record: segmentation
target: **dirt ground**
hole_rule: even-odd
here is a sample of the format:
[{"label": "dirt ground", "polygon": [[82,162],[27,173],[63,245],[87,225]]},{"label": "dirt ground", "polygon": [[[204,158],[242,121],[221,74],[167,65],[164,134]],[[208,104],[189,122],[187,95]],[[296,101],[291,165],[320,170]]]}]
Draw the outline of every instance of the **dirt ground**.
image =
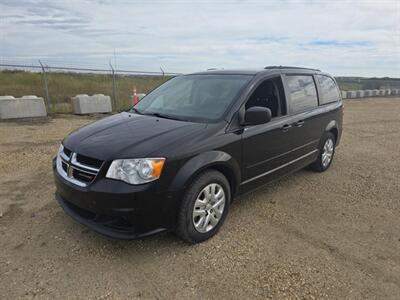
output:
[{"label": "dirt ground", "polygon": [[376,299],[400,299],[400,98],[379,98],[346,101],[343,137],[330,170],[322,174],[304,170],[282,179],[236,201],[218,235],[206,242],[194,246],[183,243],[172,234],[165,234],[142,240],[130,241],[112,241],[87,229],[67,216],[55,202],[51,163],[61,139],[70,131],[97,118],[65,116],[34,122],[0,122],[0,299],[29,298],[80,298],[97,299],[134,298],[155,299],[222,299],[267,298],[312,299],[329,298]]}]

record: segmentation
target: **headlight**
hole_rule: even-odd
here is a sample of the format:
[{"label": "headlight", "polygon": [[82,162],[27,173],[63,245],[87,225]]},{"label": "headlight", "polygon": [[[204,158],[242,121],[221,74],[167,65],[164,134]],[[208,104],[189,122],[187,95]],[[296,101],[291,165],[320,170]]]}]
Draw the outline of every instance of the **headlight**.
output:
[{"label": "headlight", "polygon": [[142,159],[122,159],[114,160],[111,164],[107,172],[106,177],[123,181],[132,184],[141,184],[153,181],[159,178],[166,158],[144,158]]}]

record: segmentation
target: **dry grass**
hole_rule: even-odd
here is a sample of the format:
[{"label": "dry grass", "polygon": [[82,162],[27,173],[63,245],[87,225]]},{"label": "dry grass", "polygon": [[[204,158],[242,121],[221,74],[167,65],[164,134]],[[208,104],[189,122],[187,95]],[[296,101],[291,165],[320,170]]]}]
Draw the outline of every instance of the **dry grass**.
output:
[{"label": "dry grass", "polygon": [[[112,96],[112,76],[108,74],[72,73],[52,72],[48,74],[48,83],[49,91],[53,112],[70,112],[69,99],[73,96],[80,94],[103,94]],[[44,93],[43,82],[41,73],[5,70],[0,72],[0,95],[11,95],[18,97],[25,95],[35,95],[44,97]],[[116,102],[114,106],[114,110],[118,110],[125,109],[131,105],[132,101],[130,98],[134,86],[136,86],[138,93],[147,93],[171,77],[163,78],[159,76],[132,76],[118,75],[116,82]],[[400,88],[400,79],[396,78],[370,78],[336,77],[337,81],[341,90],[375,89]]]}]

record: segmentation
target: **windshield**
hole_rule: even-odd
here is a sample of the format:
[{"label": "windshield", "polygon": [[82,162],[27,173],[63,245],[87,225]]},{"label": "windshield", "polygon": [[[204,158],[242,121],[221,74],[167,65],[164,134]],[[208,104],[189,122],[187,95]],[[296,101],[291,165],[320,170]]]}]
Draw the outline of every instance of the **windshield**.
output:
[{"label": "windshield", "polygon": [[250,80],[252,76],[246,75],[186,75],[173,78],[154,90],[141,101],[135,105],[134,109],[137,113],[158,115],[160,117],[164,117],[192,121],[215,120],[220,119],[234,100],[238,95],[242,87]]}]

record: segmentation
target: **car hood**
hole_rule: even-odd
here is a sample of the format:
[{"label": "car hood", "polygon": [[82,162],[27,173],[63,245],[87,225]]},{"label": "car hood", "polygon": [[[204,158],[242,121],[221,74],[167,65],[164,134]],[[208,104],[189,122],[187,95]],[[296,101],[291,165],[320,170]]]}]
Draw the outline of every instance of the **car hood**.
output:
[{"label": "car hood", "polygon": [[120,158],[128,158],[145,157],[149,155],[158,156],[165,156],[163,149],[167,149],[171,143],[184,143],[184,139],[189,139],[195,134],[204,129],[207,125],[202,123],[196,123],[167,119],[124,112],[100,120],[80,128],[72,132],[63,142],[64,146],[72,151],[82,155],[103,160],[110,160]]}]

